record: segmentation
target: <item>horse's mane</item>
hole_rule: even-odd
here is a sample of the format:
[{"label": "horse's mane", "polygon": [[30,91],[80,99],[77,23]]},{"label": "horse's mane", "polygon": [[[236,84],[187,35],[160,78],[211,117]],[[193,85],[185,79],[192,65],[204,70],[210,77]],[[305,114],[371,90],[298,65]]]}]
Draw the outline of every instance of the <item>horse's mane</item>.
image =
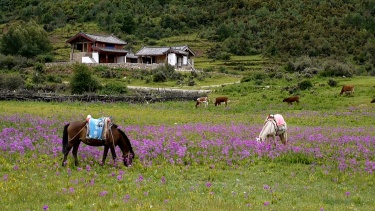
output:
[{"label": "horse's mane", "polygon": [[118,128],[118,125],[114,124],[113,123],[113,128],[114,126],[123,137],[124,138],[126,143],[129,147],[130,148],[130,152],[131,152],[134,160],[135,156],[135,155],[131,144],[129,139],[125,133],[125,132]]}]

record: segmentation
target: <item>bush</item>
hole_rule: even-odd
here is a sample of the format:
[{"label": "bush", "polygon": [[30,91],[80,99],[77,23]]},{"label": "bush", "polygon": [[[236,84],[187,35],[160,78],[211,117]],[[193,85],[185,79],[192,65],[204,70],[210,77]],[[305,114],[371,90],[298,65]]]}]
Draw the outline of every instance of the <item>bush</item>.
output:
[{"label": "bush", "polygon": [[337,85],[337,81],[333,79],[329,79],[328,81],[328,85],[331,87],[336,87]]},{"label": "bush", "polygon": [[71,90],[72,94],[82,94],[86,92],[95,92],[101,88],[101,86],[99,82],[96,78],[93,77],[93,74],[91,70],[86,65],[82,64],[75,64],[73,67],[73,76],[70,83],[71,87]]},{"label": "bush", "polygon": [[38,55],[36,59],[38,62],[43,63],[53,62],[54,61],[54,57],[53,56],[49,54],[44,54],[46,55],[42,54],[44,55]]},{"label": "bush", "polygon": [[305,80],[303,81],[298,84],[298,88],[301,90],[305,90],[311,88],[313,86],[311,81],[307,80]]},{"label": "bush", "polygon": [[1,89],[10,90],[12,91],[15,90],[22,88],[25,84],[24,80],[19,76],[17,75],[0,75],[0,87]]},{"label": "bush", "polygon": [[153,82],[163,82],[167,81],[167,78],[165,74],[163,73],[165,72],[159,71],[157,72],[153,75]]},{"label": "bush", "polygon": [[45,72],[45,65],[42,63],[39,62],[34,64],[34,69],[37,73],[42,74],[46,73]]},{"label": "bush", "polygon": [[248,75],[244,76],[241,80],[241,83],[248,82],[250,82],[252,80],[252,76]]},{"label": "bush", "polygon": [[196,84],[193,77],[191,75],[190,79],[189,77],[188,86],[194,86]]},{"label": "bush", "polygon": [[104,86],[101,90],[101,94],[109,95],[118,94],[123,94],[128,92],[128,90],[126,86],[125,86],[121,83],[111,83],[104,85]]},{"label": "bush", "polygon": [[323,69],[320,73],[320,76],[325,77],[333,77],[337,76],[341,77],[343,76],[348,77],[352,77],[354,70],[353,72],[354,67],[352,67],[347,64],[335,61],[328,61],[323,64]]},{"label": "bush", "polygon": [[46,81],[46,77],[45,75],[38,72],[36,72],[32,75],[32,79],[31,79],[33,83],[38,84],[42,84]]},{"label": "bush", "polygon": [[219,68],[219,72],[224,73],[226,73],[227,75],[228,71],[225,67],[221,66]]},{"label": "bush", "polygon": [[33,65],[33,61],[26,58],[25,57],[8,55],[6,56],[2,54],[0,54],[0,69],[5,69],[10,70],[18,68],[24,68],[29,67]]}]

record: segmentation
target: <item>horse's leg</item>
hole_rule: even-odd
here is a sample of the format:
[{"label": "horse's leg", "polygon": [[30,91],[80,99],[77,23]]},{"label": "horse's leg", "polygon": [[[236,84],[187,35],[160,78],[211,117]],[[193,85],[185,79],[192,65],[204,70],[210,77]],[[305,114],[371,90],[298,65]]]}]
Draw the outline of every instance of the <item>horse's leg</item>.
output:
[{"label": "horse's leg", "polygon": [[102,156],[102,161],[101,165],[104,165],[108,152],[109,148],[109,146],[104,146],[103,157]]},{"label": "horse's leg", "polygon": [[272,136],[272,140],[273,144],[275,150],[276,147],[276,142],[277,140],[276,135],[274,135]]},{"label": "horse's leg", "polygon": [[287,141],[287,134],[285,131],[284,133],[280,135],[280,138],[283,144],[286,145]]},{"label": "horse's leg", "polygon": [[75,162],[75,165],[78,166],[79,164],[78,157],[77,157],[79,145],[80,145],[81,140],[79,140],[78,143],[76,143],[73,147],[73,151],[72,151]]},{"label": "horse's leg", "polygon": [[115,150],[115,146],[111,146],[110,148],[113,160],[115,161],[113,162],[116,162],[116,158],[117,156]]},{"label": "horse's leg", "polygon": [[69,142],[65,149],[64,153],[64,157],[62,162],[62,166],[65,166],[66,164],[67,159],[68,155],[69,154],[71,149],[71,148],[74,146],[70,143]]}]

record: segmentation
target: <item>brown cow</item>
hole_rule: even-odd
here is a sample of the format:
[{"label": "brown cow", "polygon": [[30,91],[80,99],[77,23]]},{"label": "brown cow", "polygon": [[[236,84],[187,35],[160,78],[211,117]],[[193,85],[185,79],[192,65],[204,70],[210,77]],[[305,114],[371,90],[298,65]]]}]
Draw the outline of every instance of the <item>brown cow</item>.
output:
[{"label": "brown cow", "polygon": [[291,103],[296,102],[298,105],[299,101],[299,96],[293,96],[286,98],[282,101],[285,102],[289,103],[287,104],[293,104]]},{"label": "brown cow", "polygon": [[341,96],[343,93],[348,94],[353,94],[354,92],[354,86],[352,85],[344,85],[342,88],[341,92],[340,93]]},{"label": "brown cow", "polygon": [[196,108],[202,103],[204,103],[205,107],[205,109],[208,105],[208,101],[209,101],[208,97],[201,97],[197,99],[196,102]]},{"label": "brown cow", "polygon": [[228,97],[223,96],[221,97],[217,97],[215,100],[215,106],[220,105],[223,101],[225,104],[226,107],[227,105]]}]

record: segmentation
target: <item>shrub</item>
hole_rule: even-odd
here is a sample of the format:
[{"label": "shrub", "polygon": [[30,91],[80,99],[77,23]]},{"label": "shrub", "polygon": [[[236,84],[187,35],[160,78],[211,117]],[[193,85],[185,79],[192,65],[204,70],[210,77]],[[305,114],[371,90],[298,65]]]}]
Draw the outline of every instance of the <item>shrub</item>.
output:
[{"label": "shrub", "polygon": [[241,80],[241,83],[248,82],[250,82],[252,80],[252,76],[248,75],[244,76]]},{"label": "shrub", "polygon": [[109,69],[107,70],[103,72],[102,72],[101,76],[103,77],[101,78],[115,78],[117,77],[117,73],[114,71]]},{"label": "shrub", "polygon": [[46,73],[45,72],[45,65],[42,63],[39,62],[34,64],[34,69],[37,73],[42,74]]},{"label": "shrub", "polygon": [[18,75],[0,75],[0,87],[1,89],[10,90],[16,90],[22,88],[25,84],[24,80]]},{"label": "shrub", "polygon": [[167,78],[165,73],[161,71],[156,72],[153,76],[153,82],[163,82],[167,81]]},{"label": "shrub", "polygon": [[253,74],[253,79],[256,80],[263,80],[267,78],[267,74],[263,72],[257,72]]},{"label": "shrub", "polygon": [[97,79],[93,77],[93,74],[91,70],[86,65],[82,64],[75,64],[73,67],[73,76],[70,83],[71,85],[71,90],[72,94],[82,94],[85,92],[95,92],[101,88],[101,86]]},{"label": "shrub", "polygon": [[190,77],[188,82],[188,86],[194,86],[196,84],[193,77]]},{"label": "shrub", "polygon": [[226,73],[227,75],[228,71],[225,67],[221,66],[219,68],[219,72],[222,73]]},{"label": "shrub", "polygon": [[32,75],[32,79],[31,79],[33,83],[38,84],[42,84],[46,81],[46,77],[45,75],[38,72],[36,72]]},{"label": "shrub", "polygon": [[305,90],[311,88],[313,86],[311,81],[307,80],[305,80],[299,83],[298,84],[298,88],[301,90]]},{"label": "shrub", "polygon": [[274,77],[277,79],[279,79],[283,78],[283,73],[281,72],[277,72]]},{"label": "shrub", "polygon": [[123,94],[128,92],[128,90],[126,86],[125,86],[121,83],[111,83],[104,85],[100,92],[103,94],[109,95],[118,94]]},{"label": "shrub", "polygon": [[42,55],[38,55],[36,59],[38,62],[43,63],[53,62],[54,61],[54,57],[52,55],[48,54],[44,54]]},{"label": "shrub", "polygon": [[352,77],[354,67],[352,67],[347,64],[335,61],[328,61],[323,64],[323,70],[320,72],[320,76],[325,77],[332,77],[339,76]]},{"label": "shrub", "polygon": [[331,87],[336,87],[337,85],[337,81],[333,79],[329,79],[328,81],[328,85]]}]

